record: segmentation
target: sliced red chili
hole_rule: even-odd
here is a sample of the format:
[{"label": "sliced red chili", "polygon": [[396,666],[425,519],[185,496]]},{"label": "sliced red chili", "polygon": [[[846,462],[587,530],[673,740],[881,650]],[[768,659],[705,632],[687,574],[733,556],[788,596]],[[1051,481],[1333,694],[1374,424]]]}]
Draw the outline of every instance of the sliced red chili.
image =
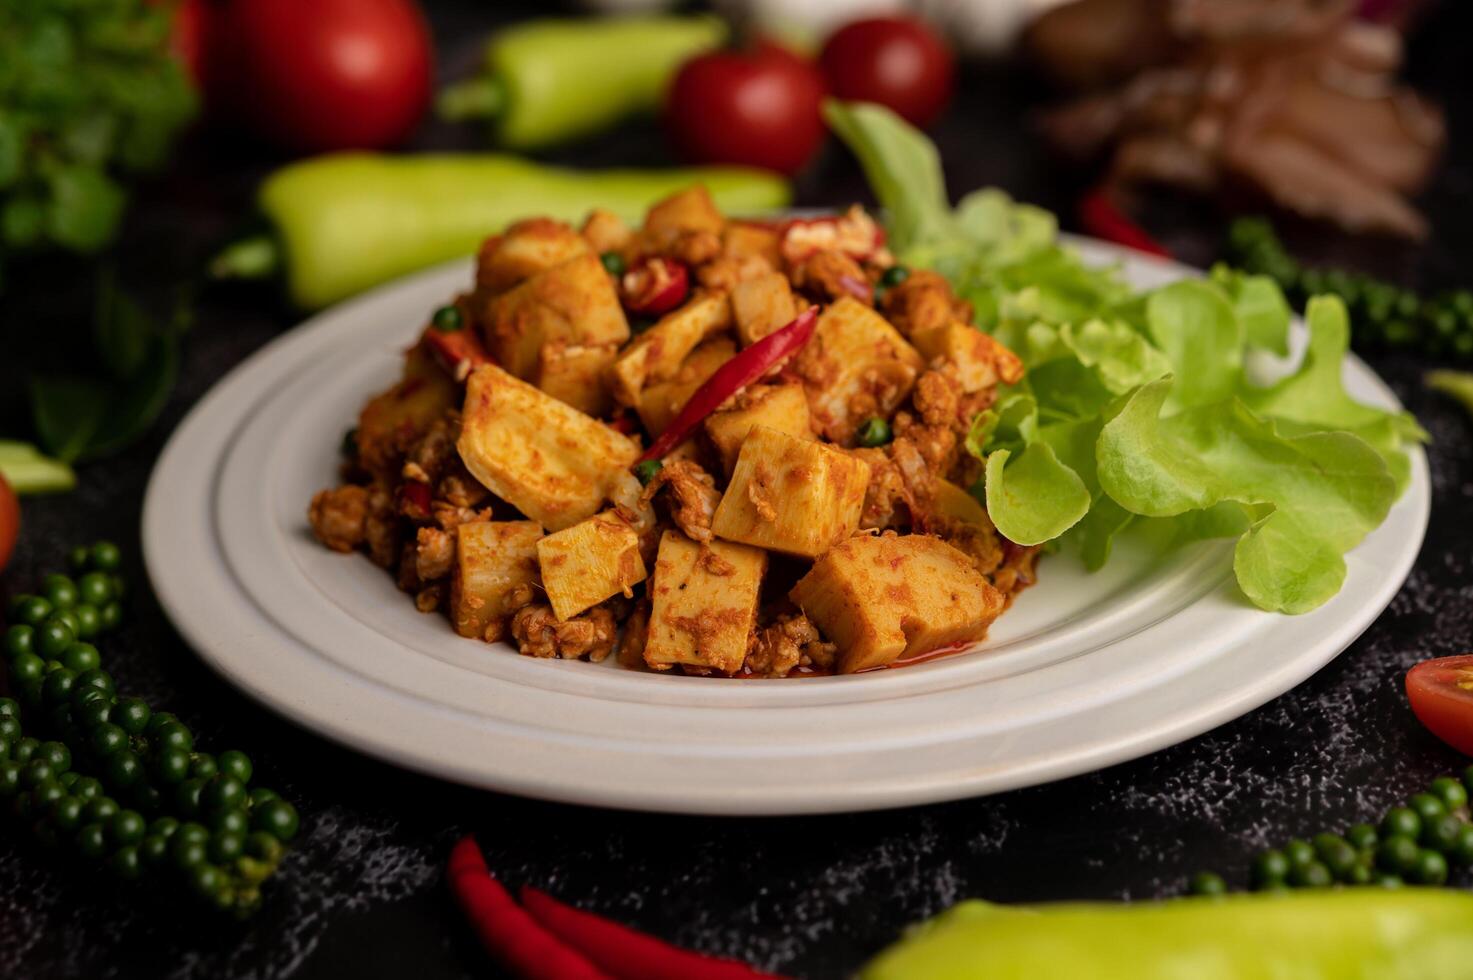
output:
[{"label": "sliced red chili", "polygon": [[1078,209],[1082,227],[1090,235],[1149,254],[1164,257],[1170,257],[1169,251],[1140,226],[1119,209],[1104,188],[1098,188],[1084,196],[1080,201]]},{"label": "sliced red chili", "polygon": [[432,495],[428,484],[415,480],[406,480],[400,484],[398,493],[400,514],[412,520],[427,520],[431,515]]},{"label": "sliced red chili", "polygon": [[788,324],[745,349],[723,364],[690,398],[675,418],[640,458],[637,462],[661,458],[677,446],[725,401],[761,377],[804,345],[813,335],[819,308],[811,305]]},{"label": "sliced red chili", "polygon": [[595,966],[584,956],[561,941],[518,905],[502,885],[491,876],[474,838],[467,835],[454,846],[447,867],[447,879],[458,903],[489,954],[506,969],[522,980],[611,980],[609,975]]},{"label": "sliced red chili", "polygon": [[773,975],[759,972],[735,960],[707,956],[678,948],[646,934],[565,904],[538,890],[525,887],[519,892],[522,905],[539,924],[617,980],[776,980]]},{"label": "sliced red chili", "polygon": [[684,302],[690,290],[688,271],[683,264],[661,257],[648,257],[639,261],[623,275],[620,281],[621,299],[627,311],[638,316],[659,316],[674,309]]},{"label": "sliced red chili", "polygon": [[439,364],[458,382],[463,382],[476,367],[494,362],[472,330],[464,329],[448,332],[437,329],[432,325],[425,330],[421,341]]}]

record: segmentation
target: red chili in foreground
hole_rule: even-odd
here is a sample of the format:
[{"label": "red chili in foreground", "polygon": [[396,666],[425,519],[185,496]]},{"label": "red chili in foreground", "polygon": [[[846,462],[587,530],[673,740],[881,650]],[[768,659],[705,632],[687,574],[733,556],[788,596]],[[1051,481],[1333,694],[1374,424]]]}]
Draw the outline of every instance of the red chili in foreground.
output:
[{"label": "red chili in foreground", "polygon": [[1096,189],[1083,197],[1079,204],[1079,217],[1084,230],[1093,236],[1149,254],[1169,258],[1169,251],[1120,210],[1102,189]]},{"label": "red chili in foreground", "polygon": [[523,886],[519,896],[524,907],[539,924],[618,980],[774,980],[773,975],[759,972],[738,961],[707,956],[678,948],[648,935],[562,903],[543,892]]},{"label": "red chili in foreground", "polygon": [[690,398],[676,417],[636,462],[661,458],[685,440],[696,427],[725,401],[759,378],[775,365],[803,346],[812,336],[817,318],[818,306],[810,306],[787,325],[760,340],[723,364]]},{"label": "red chili in foreground", "polygon": [[474,837],[468,835],[460,840],[452,850],[447,869],[447,878],[458,903],[476,931],[485,949],[502,966],[523,980],[610,980],[609,976],[557,939],[517,904],[503,886],[491,877]]}]

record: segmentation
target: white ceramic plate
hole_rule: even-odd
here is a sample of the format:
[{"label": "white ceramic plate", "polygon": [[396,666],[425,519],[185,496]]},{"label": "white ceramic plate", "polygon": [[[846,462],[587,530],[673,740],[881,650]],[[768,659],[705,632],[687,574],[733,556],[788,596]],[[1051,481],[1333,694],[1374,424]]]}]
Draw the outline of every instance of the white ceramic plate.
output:
[{"label": "white ceramic plate", "polygon": [[[304,514],[313,491],[335,483],[339,439],[368,395],[389,385],[427,312],[470,281],[471,265],[460,261],[398,282],[323,313],[259,351],[215,387],[175,432],[150,481],[142,527],[147,567],[160,600],[185,637],[215,669],[252,696],[316,732],[397,764],[477,786],[555,800],[649,810],[731,814],[785,814],[889,807],[971,796],[1052,780],[1138,756],[1206,731],[1292,688],[1344,649],[1387,605],[1412,566],[1426,528],[1430,489],[1425,457],[1414,451],[1411,487],[1384,524],[1350,555],[1348,580],[1338,597],[1310,615],[1289,617],[1257,611],[1232,586],[1229,543],[1209,541],[1154,562],[1125,543],[1104,571],[1091,575],[1067,554],[1043,560],[1040,584],[1023,595],[976,650],[901,670],[829,678],[741,681],[656,675],[585,663],[536,660],[454,635],[444,617],[419,614],[386,574],[361,557],[330,553],[312,540]],[[1091,262],[1122,262],[1129,278],[1146,288],[1193,272],[1086,240],[1074,242]],[[1348,388],[1363,401],[1394,408],[1396,398],[1366,366],[1352,357],[1345,370]]]}]

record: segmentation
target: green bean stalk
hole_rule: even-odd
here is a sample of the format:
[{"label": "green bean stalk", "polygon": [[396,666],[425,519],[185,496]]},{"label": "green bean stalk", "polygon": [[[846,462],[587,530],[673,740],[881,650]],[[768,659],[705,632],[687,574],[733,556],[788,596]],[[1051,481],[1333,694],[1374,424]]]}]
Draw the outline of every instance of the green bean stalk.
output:
[{"label": "green bean stalk", "polygon": [[247,754],[233,749],[214,755],[199,750],[190,729],[172,713],[153,710],[142,698],[120,696],[91,641],[118,628],[125,583],[119,571],[122,558],[115,544],[104,542],[75,550],[70,557],[75,576],[46,575],[40,592],[12,598],[2,644],[10,690],[19,698],[0,698],[0,800],[8,801],[15,816],[45,845],[67,844],[83,858],[104,863],[119,879],[132,880],[172,872],[183,877],[199,897],[216,908],[244,916],[259,906],[261,884],[277,869],[300,825],[295,808],[267,787],[252,787],[253,765]]}]

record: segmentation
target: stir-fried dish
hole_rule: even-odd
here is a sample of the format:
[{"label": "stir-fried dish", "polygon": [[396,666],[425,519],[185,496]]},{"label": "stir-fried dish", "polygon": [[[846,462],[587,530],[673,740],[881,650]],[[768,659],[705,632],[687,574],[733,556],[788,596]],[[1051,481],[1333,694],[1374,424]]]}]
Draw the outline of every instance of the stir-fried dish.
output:
[{"label": "stir-fried dish", "polygon": [[638,229],[597,210],[578,229],[543,217],[523,221],[483,243],[473,289],[434,313],[420,340],[406,352],[402,380],[367,402],[344,448],[343,484],[313,497],[308,517],[319,541],[337,551],[365,550],[425,612],[442,611],[462,636],[515,645],[524,655],[600,661],[615,653],[625,666],[698,675],[771,677],[862,671],[977,642],[1020,590],[1033,582],[1037,552],[1002,539],[972,493],[982,465],[961,447],[973,419],[1024,373],[1020,359],[972,324],[972,311],[937,273],[897,266],[876,223],[858,207],[839,217],[765,222],[726,219],[699,186],[656,204]]}]

